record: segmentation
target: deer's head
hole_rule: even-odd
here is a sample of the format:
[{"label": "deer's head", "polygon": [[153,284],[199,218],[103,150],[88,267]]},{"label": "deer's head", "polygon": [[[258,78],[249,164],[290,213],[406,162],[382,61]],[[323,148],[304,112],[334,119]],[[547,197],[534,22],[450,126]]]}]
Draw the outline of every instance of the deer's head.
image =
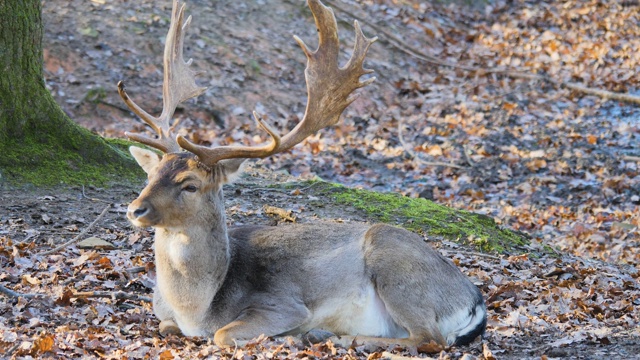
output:
[{"label": "deer's head", "polygon": [[130,139],[147,145],[163,152],[165,156],[160,157],[153,151],[132,147],[131,153],[148,175],[149,183],[129,208],[128,217],[135,225],[146,226],[169,227],[184,225],[186,218],[200,215],[219,194],[222,185],[238,172],[243,160],[249,158],[263,158],[289,149],[324,127],[336,124],[345,108],[358,97],[352,93],[357,89],[373,82],[375,78],[360,81],[360,76],[373,72],[362,67],[368,47],[377,39],[365,38],[356,20],[356,39],[351,59],[342,67],[338,66],[339,41],[336,21],[332,10],[316,0],[308,0],[319,32],[319,48],[313,52],[299,37],[294,37],[307,56],[307,67],[305,73],[307,84],[308,100],[304,117],[293,130],[282,137],[263,120],[257,113],[253,113],[256,123],[269,134],[271,141],[264,145],[254,146],[227,146],[207,147],[199,145],[173,133],[172,117],[178,104],[207,90],[195,84],[196,73],[190,68],[191,60],[185,62],[183,58],[183,43],[186,30],[190,23],[191,16],[184,21],[184,4],[180,5],[180,0],[174,0],[171,24],[166,40],[164,56],[163,110],[159,117],[152,116],[135,104],[129,97],[121,81],[118,85],[119,94],[131,110],[158,133],[155,139],[138,134],[126,133]]},{"label": "deer's head", "polygon": [[209,211],[215,211],[222,206],[220,192],[223,185],[231,181],[240,171],[244,159],[235,159],[223,160],[210,167],[195,160],[193,154],[186,152],[164,154],[160,157],[156,152],[138,147],[132,146],[129,151],[147,174],[148,179],[147,184],[138,197],[128,207],[127,217],[134,225],[143,227],[150,226],[168,228],[174,228],[182,226],[189,219],[206,218],[210,216]]}]

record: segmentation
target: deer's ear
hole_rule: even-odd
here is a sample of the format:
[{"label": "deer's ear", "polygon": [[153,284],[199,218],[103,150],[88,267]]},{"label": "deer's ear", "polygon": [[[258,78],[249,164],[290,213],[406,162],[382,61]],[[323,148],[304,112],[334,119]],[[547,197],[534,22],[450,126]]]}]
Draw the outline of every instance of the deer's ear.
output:
[{"label": "deer's ear", "polygon": [[159,163],[161,159],[159,155],[156,152],[138,147],[134,146],[130,146],[129,150],[131,154],[144,171],[145,171],[149,176]]},{"label": "deer's ear", "polygon": [[241,158],[222,160],[217,163],[218,168],[219,167],[222,178],[223,183],[230,183],[235,181],[242,173],[243,169],[243,165],[246,159]]}]

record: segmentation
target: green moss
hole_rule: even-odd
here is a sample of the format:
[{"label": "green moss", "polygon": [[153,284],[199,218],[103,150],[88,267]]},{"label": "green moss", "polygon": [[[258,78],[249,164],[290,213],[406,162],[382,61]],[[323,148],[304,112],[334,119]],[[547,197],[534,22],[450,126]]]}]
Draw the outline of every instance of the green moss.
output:
[{"label": "green moss", "polygon": [[3,159],[0,163],[0,182],[15,186],[30,184],[38,186],[73,185],[90,185],[103,186],[107,184],[137,181],[145,176],[135,164],[123,147],[109,145],[113,140],[106,142],[94,135],[97,143],[114,153],[110,156],[121,156],[124,161],[107,161],[100,163],[91,160],[80,152],[55,144],[39,142],[29,138],[22,139],[19,144],[10,140],[0,145]]},{"label": "green moss", "polygon": [[[0,80],[0,182],[14,186],[30,184],[40,186],[65,184],[72,185],[102,185],[114,181],[125,181],[142,177],[142,172],[134,161],[120,148],[111,146],[103,139],[78,125],[68,118],[56,103],[44,83],[41,45],[43,32],[40,2],[0,1],[0,17],[5,20],[0,31],[0,49],[8,49],[0,52],[0,67],[3,72]],[[106,95],[104,88],[97,88],[89,92],[87,100],[98,102]]]},{"label": "green moss", "polygon": [[[405,197],[395,193],[380,193],[372,191],[354,189],[331,183],[324,183],[312,187],[316,191],[326,193],[339,204],[351,206],[356,209],[364,211],[371,220],[399,225],[407,229],[428,235],[439,237],[473,246],[485,252],[503,253],[508,252],[519,252],[519,248],[529,243],[524,235],[498,226],[491,217],[466,211],[452,209],[425,199]],[[304,186],[308,186],[317,181],[307,182]]]}]

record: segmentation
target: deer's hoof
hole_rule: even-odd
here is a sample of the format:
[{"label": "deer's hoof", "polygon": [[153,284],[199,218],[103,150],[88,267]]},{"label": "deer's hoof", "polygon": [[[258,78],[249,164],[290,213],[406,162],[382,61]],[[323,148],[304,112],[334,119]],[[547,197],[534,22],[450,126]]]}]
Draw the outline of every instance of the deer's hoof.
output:
[{"label": "deer's hoof", "polygon": [[309,345],[316,344],[324,342],[330,338],[336,336],[332,332],[321,329],[312,329],[300,337],[305,345]]},{"label": "deer's hoof", "polygon": [[171,334],[178,335],[182,335],[181,331],[176,323],[172,320],[164,320],[160,322],[159,329],[160,334],[164,337],[169,335]]}]

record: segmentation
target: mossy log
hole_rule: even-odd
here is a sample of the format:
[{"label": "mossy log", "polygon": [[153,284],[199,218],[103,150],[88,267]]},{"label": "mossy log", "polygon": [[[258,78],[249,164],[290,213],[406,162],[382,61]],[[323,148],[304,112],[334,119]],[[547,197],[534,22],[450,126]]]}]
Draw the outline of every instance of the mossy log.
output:
[{"label": "mossy log", "polygon": [[351,207],[364,214],[368,221],[386,223],[403,227],[409,230],[421,233],[430,238],[440,240],[446,239],[460,244],[469,245],[486,253],[509,254],[517,254],[529,251],[530,237],[526,234],[503,227],[497,224],[492,217],[463,210],[453,209],[426,199],[418,198],[411,198],[395,193],[383,193],[346,187],[339,184],[321,181],[313,181],[290,186],[308,188],[310,192],[306,195],[313,195],[323,199],[322,204],[334,202],[344,211]]}]

